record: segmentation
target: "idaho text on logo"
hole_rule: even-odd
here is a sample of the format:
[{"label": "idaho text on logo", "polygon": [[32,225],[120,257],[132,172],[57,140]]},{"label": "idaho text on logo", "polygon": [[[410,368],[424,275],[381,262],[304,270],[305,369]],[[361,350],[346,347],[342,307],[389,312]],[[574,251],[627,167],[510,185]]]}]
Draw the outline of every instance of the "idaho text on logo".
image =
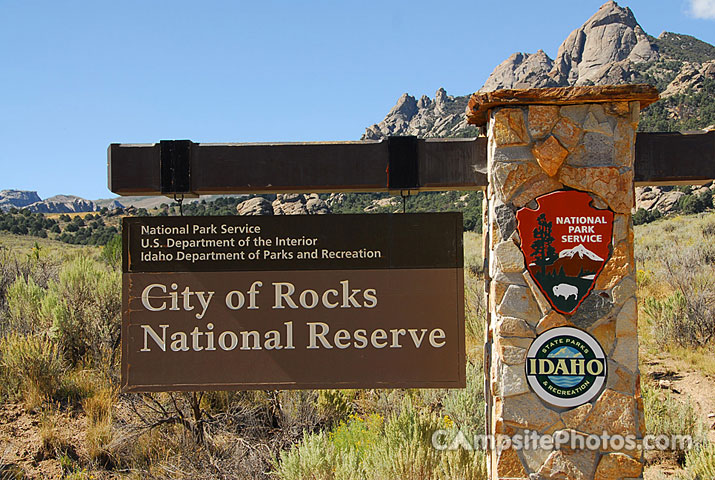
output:
[{"label": "idaho text on logo", "polygon": [[562,407],[575,407],[588,402],[598,394],[606,379],[607,373],[607,364],[603,350],[595,338],[580,329],[569,327],[558,327],[545,332],[534,340],[527,353],[526,372],[527,379],[531,387],[540,398],[554,405]]}]

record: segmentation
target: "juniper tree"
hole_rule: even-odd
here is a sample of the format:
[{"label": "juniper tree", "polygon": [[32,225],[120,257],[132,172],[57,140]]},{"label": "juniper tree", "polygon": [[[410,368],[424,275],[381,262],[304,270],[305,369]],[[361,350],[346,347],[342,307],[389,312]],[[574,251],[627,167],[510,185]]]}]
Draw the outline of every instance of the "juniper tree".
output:
[{"label": "juniper tree", "polygon": [[554,238],[551,233],[552,231],[552,222],[547,222],[545,214],[542,213],[537,219],[538,226],[533,230],[534,240],[531,246],[535,260],[535,264],[541,267],[541,273],[545,275],[545,267],[553,262],[556,255],[555,249],[552,245]]}]

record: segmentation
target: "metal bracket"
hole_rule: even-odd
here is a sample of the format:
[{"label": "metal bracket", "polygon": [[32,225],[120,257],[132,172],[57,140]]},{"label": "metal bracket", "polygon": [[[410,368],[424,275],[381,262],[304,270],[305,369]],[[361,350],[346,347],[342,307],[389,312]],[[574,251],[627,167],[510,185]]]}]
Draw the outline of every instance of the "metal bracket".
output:
[{"label": "metal bracket", "polygon": [[389,191],[398,190],[402,190],[419,189],[420,185],[419,179],[418,144],[418,138],[415,136],[391,136],[387,138],[388,154],[387,185]]},{"label": "metal bracket", "polygon": [[191,154],[193,142],[189,140],[163,140],[159,142],[160,152],[161,194],[191,194]]}]

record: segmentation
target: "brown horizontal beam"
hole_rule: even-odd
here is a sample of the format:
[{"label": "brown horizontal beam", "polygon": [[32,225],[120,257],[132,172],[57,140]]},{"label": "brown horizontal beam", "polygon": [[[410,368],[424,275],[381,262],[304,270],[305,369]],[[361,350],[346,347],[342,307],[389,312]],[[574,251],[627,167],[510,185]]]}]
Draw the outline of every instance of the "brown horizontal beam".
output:
[{"label": "brown horizontal beam", "polygon": [[[304,143],[194,144],[187,150],[190,157],[190,193],[197,194],[310,192],[337,192],[341,191],[376,192],[395,190],[389,180],[390,153],[387,140],[375,141]],[[403,189],[412,191],[425,190],[451,190],[483,188],[486,184],[486,138],[471,139],[417,139],[416,147],[417,184]],[[118,195],[162,195],[161,144],[152,144],[111,144],[108,150],[108,167],[109,189]],[[393,179],[398,177],[397,164],[391,172]]]},{"label": "brown horizontal beam", "polygon": [[638,133],[635,148],[635,182],[637,186],[658,185],[693,184],[704,183],[715,179],[715,130],[705,133],[684,134],[680,133]]},{"label": "brown horizontal beam", "polygon": [[[375,141],[308,143],[193,144],[183,151],[188,158],[190,176],[187,191],[196,195],[242,193],[323,192],[381,192],[398,190],[425,191],[482,189],[487,185],[486,170],[487,143],[484,137],[465,139],[417,139],[412,168],[417,168],[416,185],[397,188],[389,180],[402,176],[396,170],[410,164],[410,160],[391,163],[389,140]],[[639,133],[636,140],[635,185],[704,183],[715,178],[715,132],[699,134],[659,133]],[[111,144],[108,151],[109,190],[120,195],[164,195],[174,190],[162,188],[162,157],[160,144]]]}]

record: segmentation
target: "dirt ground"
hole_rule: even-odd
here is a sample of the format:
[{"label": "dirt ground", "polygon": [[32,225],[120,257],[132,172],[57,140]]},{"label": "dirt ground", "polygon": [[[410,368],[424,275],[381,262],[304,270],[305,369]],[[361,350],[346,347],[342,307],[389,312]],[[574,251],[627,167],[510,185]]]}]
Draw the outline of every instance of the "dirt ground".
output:
[{"label": "dirt ground", "polygon": [[670,391],[675,397],[685,402],[689,398],[693,403],[705,424],[709,427],[708,438],[711,442],[715,442],[715,392],[715,379],[691,368],[687,368],[683,363],[667,355],[660,355],[656,358],[650,358],[644,363],[645,371],[641,373],[656,382],[659,388]]},{"label": "dirt ground", "polygon": [[[52,445],[44,444],[40,431],[43,418],[41,413],[27,411],[21,404],[0,404],[0,478],[13,478],[9,473],[19,466],[28,479],[57,479],[62,478],[63,474],[59,463],[55,457]],[[77,446],[82,444],[80,436],[84,429],[86,422],[85,418],[66,412],[57,415],[54,431],[61,435],[57,441],[57,445],[61,442],[68,446],[66,455],[77,457]]]},{"label": "dirt ground", "polygon": [[[656,356],[648,356],[641,365],[641,375],[652,381],[660,388],[669,391],[675,398],[684,402],[691,401],[708,429],[707,435],[710,442],[715,442],[715,379],[700,372],[686,366],[684,362],[678,360],[667,354],[660,354]],[[646,479],[658,472],[669,475],[683,471],[674,459],[661,459],[660,463],[646,467],[645,472]]]}]

